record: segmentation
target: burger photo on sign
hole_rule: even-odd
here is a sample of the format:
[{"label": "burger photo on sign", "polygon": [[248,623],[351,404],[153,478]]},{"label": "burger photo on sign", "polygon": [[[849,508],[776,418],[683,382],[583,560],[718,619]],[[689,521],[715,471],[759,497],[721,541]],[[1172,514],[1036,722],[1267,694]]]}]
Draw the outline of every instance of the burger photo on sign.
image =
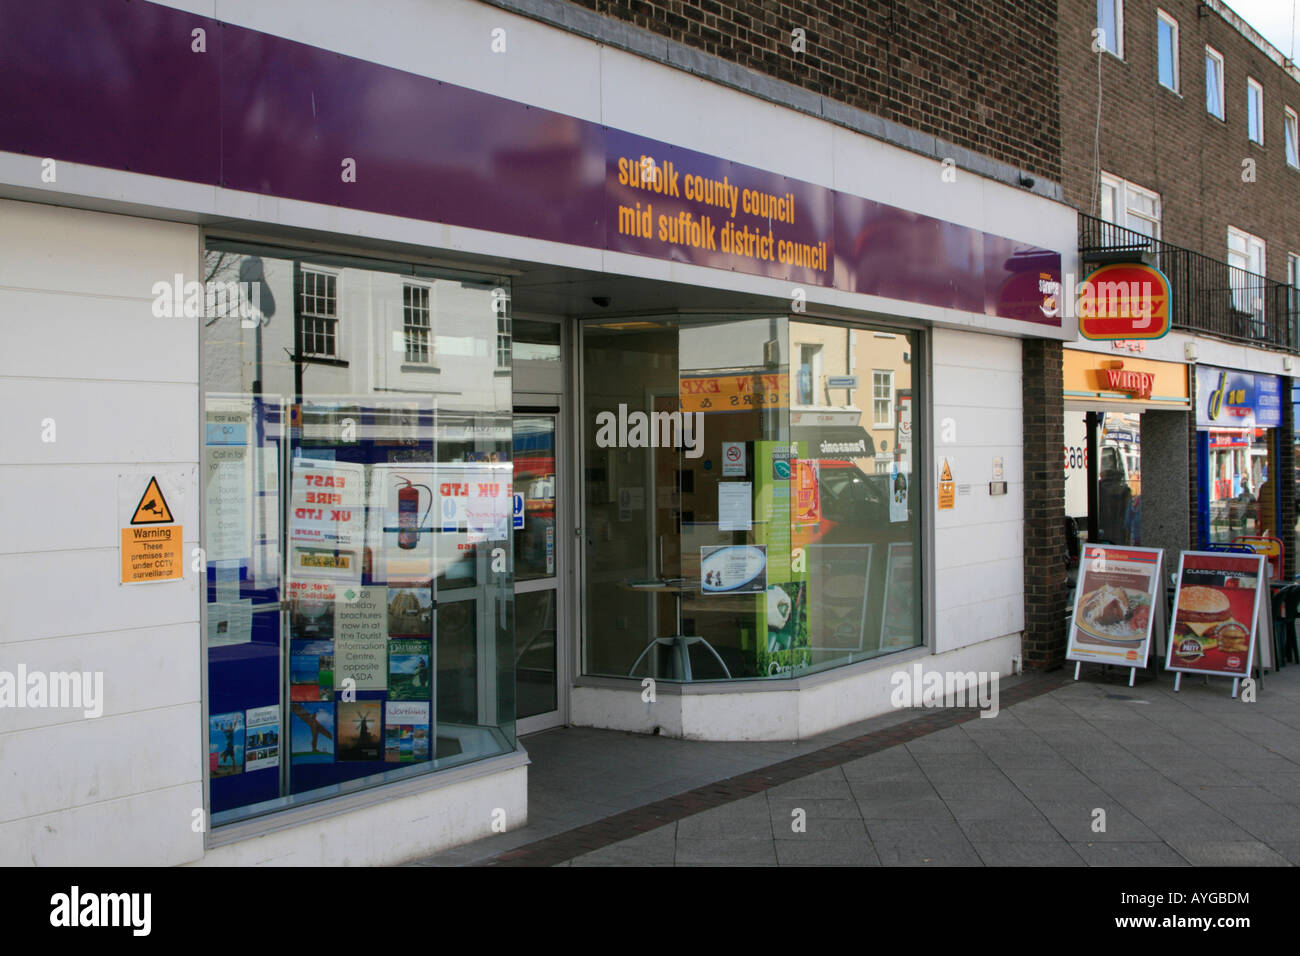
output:
[{"label": "burger photo on sign", "polygon": [[[1255,595],[1252,589],[1192,585],[1180,589],[1175,618],[1172,655],[1176,663],[1190,665],[1200,662],[1208,669],[1240,670],[1244,668],[1244,660],[1238,655],[1244,655],[1249,649],[1250,628],[1241,622],[1238,617],[1249,620],[1253,609]],[[1230,596],[1229,591],[1238,593]]]}]

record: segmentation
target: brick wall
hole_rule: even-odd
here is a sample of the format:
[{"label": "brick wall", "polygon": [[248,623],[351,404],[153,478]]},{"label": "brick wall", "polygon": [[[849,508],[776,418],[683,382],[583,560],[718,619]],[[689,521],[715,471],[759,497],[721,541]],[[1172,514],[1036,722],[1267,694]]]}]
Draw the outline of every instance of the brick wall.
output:
[{"label": "brick wall", "polygon": [[[1162,200],[1162,239],[1223,261],[1227,256],[1227,229],[1230,224],[1265,240],[1267,276],[1287,280],[1287,252],[1300,253],[1300,171],[1287,166],[1284,143],[1284,105],[1300,111],[1300,85],[1217,13],[1194,0],[1124,0],[1124,60],[1105,52],[1101,56],[1102,87],[1100,169],[1158,193]],[[1067,202],[1093,214],[1094,142],[1098,95],[1098,54],[1091,52],[1097,5],[1081,0],[1060,3],[1059,44],[1063,185]],[[1157,69],[1157,6],[1175,18],[1179,25],[1180,96],[1159,84]],[[1205,45],[1213,46],[1225,58],[1224,121],[1206,111]],[[1247,128],[1247,75],[1261,82],[1264,89],[1264,145],[1250,143]],[[1242,182],[1243,159],[1255,159],[1255,183]]]},{"label": "brick wall", "polygon": [[[1056,59],[1057,0],[863,0],[798,0],[788,3],[763,0],[571,0],[578,5],[646,29],[705,52],[1059,182],[1061,172]],[[806,51],[795,52],[792,41],[795,28],[805,31]]]},{"label": "brick wall", "polygon": [[1063,349],[1059,341],[1026,339],[1022,343],[1022,376],[1024,435],[1024,543],[1025,627],[1022,642],[1025,668],[1048,670],[1062,665],[1065,651],[1066,577],[1066,546],[1063,522],[1065,481],[1061,458],[1064,443],[1063,370]]}]

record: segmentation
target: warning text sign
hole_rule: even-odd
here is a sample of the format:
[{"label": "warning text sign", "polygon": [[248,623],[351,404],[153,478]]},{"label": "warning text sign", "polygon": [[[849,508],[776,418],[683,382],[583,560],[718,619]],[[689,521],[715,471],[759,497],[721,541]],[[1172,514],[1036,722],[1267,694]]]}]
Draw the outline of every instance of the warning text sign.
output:
[{"label": "warning text sign", "polygon": [[125,584],[181,579],[183,575],[182,527],[177,524],[163,527],[130,527],[121,529],[121,582]]}]

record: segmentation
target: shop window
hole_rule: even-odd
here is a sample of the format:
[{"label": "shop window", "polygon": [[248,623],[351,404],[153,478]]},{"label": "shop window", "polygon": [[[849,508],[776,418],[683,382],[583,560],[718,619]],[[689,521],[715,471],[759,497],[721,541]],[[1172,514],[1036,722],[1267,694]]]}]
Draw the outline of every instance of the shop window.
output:
[{"label": "shop window", "polygon": [[1248,136],[1251,141],[1261,145],[1264,141],[1263,120],[1263,88],[1261,84],[1252,78],[1248,78],[1247,101]]},{"label": "shop window", "polygon": [[1097,0],[1097,29],[1101,32],[1096,36],[1099,46],[1119,58],[1123,59],[1123,33],[1124,13],[1123,0]]},{"label": "shop window", "polygon": [[1224,106],[1224,83],[1225,67],[1223,55],[1207,45],[1205,49],[1206,94],[1206,109],[1209,114],[1221,120],[1225,119]]},{"label": "shop window", "polygon": [[[912,486],[914,333],[881,339],[849,327],[776,317],[593,321],[582,326],[583,588],[584,672],[592,675],[691,681],[789,677],[921,644],[920,519]],[[872,390],[844,385],[845,405],[806,401],[817,360],[828,370],[874,369]],[[875,406],[874,378],[880,373],[890,389],[888,420],[881,422]],[[889,470],[878,473],[878,457],[888,449]]]},{"label": "shop window", "polygon": [[876,369],[873,373],[873,428],[892,427],[893,421],[893,371]]},{"label": "shop window", "polygon": [[405,359],[407,363],[426,365],[431,362],[430,339],[431,330],[430,316],[429,287],[421,285],[408,284],[403,284],[403,327],[405,346]]},{"label": "shop window", "polygon": [[[205,423],[202,473],[207,673],[208,795],[212,823],[219,825],[509,752],[514,746],[513,578],[510,566],[511,380],[494,375],[497,343],[492,296],[505,282],[405,264],[211,240],[206,258],[214,282],[259,275],[257,295],[265,321],[244,327],[238,316],[217,318],[204,328],[202,379]],[[318,361],[341,353],[338,322],[346,313],[350,341],[374,362]],[[458,358],[441,371],[428,364],[440,350]]]},{"label": "shop window", "polygon": [[1162,10],[1157,10],[1158,79],[1161,84],[1175,93],[1179,92],[1179,28],[1177,20]]},{"label": "shop window", "polygon": [[337,275],[305,268],[302,271],[302,287],[299,319],[301,330],[301,350],[304,355],[337,358],[337,332],[338,320]]}]

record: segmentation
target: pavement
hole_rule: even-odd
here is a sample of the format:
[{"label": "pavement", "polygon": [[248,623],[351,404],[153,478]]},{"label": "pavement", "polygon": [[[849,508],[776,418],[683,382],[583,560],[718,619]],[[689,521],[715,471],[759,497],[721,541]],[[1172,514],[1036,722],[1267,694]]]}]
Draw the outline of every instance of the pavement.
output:
[{"label": "pavement", "polygon": [[422,859],[417,865],[615,866],[786,865],[925,866],[1284,866],[1300,863],[1300,665],[1266,676],[1253,704],[1230,698],[1227,678],[1186,678],[1176,695],[1171,673],[1127,687],[1127,674],[1088,666],[1075,684],[1071,669],[1002,681],[1000,713],[992,719],[957,708],[903,710],[800,742],[710,743],[569,727],[528,737],[530,820],[522,828]]}]

